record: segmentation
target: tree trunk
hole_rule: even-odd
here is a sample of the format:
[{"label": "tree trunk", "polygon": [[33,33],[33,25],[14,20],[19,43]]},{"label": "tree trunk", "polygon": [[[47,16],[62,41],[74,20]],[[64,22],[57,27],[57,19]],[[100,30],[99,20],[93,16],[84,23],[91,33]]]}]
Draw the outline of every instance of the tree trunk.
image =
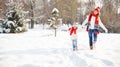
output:
[{"label": "tree trunk", "polygon": [[31,29],[35,28],[34,27],[34,3],[31,2]]}]

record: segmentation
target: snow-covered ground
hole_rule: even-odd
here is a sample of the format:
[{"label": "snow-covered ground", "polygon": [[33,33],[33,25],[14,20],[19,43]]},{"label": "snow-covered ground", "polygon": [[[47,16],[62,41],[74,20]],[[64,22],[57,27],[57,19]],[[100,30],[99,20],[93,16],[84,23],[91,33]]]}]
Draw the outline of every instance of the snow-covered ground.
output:
[{"label": "snow-covered ground", "polygon": [[79,29],[78,38],[78,51],[72,51],[72,46],[70,37],[68,31],[66,31],[68,27],[66,26],[60,27],[62,28],[57,31],[57,37],[54,37],[54,30],[48,30],[46,29],[42,30],[41,26],[36,26],[36,28],[32,30],[28,30],[28,32],[17,34],[0,34],[0,67],[120,67],[120,34],[106,34],[100,33],[98,36],[98,41],[95,46],[95,48],[94,50],[90,50],[89,48],[88,37],[87,32],[83,32],[80,30]]}]

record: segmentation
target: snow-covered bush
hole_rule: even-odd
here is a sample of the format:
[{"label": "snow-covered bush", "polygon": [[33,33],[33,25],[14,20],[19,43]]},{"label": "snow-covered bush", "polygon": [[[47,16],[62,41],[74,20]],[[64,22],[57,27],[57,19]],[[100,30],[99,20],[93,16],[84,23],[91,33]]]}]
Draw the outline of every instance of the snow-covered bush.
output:
[{"label": "snow-covered bush", "polygon": [[4,19],[0,19],[0,33],[4,32],[3,31],[3,25]]},{"label": "snow-covered bush", "polygon": [[6,13],[7,19],[3,22],[2,26],[3,30],[3,33],[18,33],[27,31],[26,24],[24,21],[24,16],[22,7],[18,4],[13,4],[15,5],[11,8],[13,9],[11,9]]}]

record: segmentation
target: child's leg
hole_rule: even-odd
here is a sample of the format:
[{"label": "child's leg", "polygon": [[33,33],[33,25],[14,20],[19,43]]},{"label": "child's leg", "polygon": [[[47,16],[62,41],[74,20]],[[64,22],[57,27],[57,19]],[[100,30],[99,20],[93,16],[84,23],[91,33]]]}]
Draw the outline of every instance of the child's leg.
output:
[{"label": "child's leg", "polygon": [[74,50],[78,49],[77,48],[77,39],[73,40],[72,39],[73,49]]},{"label": "child's leg", "polygon": [[75,41],[73,39],[72,42],[73,50],[75,50]]},{"label": "child's leg", "polygon": [[77,51],[77,39],[75,39],[75,48]]}]

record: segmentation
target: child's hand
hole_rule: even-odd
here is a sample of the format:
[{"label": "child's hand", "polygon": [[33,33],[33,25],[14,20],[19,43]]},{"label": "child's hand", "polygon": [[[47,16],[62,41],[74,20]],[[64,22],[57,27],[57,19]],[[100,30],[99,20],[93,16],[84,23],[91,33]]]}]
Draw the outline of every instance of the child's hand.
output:
[{"label": "child's hand", "polygon": [[71,29],[72,28],[67,29],[70,31]]},{"label": "child's hand", "polygon": [[85,26],[80,27],[83,29],[85,29]]}]

